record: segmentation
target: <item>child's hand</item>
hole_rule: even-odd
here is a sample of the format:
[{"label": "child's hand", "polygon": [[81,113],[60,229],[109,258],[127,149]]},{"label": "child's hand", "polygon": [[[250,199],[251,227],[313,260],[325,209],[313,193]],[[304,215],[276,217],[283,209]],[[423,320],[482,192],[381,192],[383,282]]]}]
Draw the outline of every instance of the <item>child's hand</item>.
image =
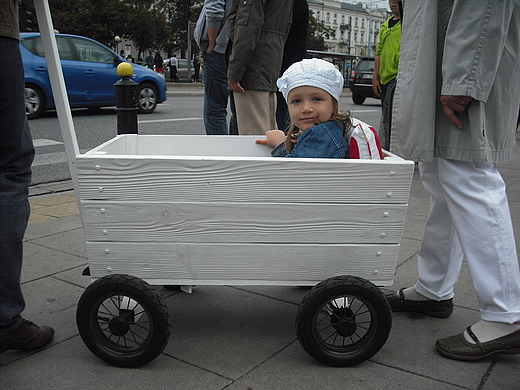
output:
[{"label": "child's hand", "polygon": [[274,148],[282,142],[284,142],[286,137],[284,132],[280,130],[270,130],[266,132],[266,139],[259,139],[255,141],[255,143],[270,146]]}]

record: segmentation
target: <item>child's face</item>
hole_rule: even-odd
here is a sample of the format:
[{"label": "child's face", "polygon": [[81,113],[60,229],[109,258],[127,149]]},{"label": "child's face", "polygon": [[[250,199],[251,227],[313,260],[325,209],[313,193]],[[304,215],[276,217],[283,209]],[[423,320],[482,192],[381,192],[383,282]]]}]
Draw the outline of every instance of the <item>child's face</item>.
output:
[{"label": "child's face", "polygon": [[334,113],[337,109],[337,105],[329,93],[317,87],[305,86],[301,86],[290,91],[288,95],[288,108],[291,119],[295,126],[304,131],[318,124],[329,121]]}]

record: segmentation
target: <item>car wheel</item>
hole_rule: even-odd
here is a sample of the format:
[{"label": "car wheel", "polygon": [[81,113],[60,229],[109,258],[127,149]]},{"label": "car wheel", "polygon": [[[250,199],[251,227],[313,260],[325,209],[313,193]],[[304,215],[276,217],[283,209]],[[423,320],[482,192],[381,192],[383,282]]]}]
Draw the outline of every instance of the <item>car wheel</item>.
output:
[{"label": "car wheel", "polygon": [[137,92],[137,98],[138,112],[142,114],[147,114],[152,113],[155,109],[157,105],[158,99],[159,99],[157,89],[152,84],[146,83],[142,83],[144,84],[139,85]]},{"label": "car wheel", "polygon": [[37,117],[44,111],[45,105],[45,99],[42,90],[38,87],[28,83],[25,87],[25,102],[27,118],[29,119],[33,119]]},{"label": "car wheel", "polygon": [[362,95],[354,93],[352,95],[352,99],[354,103],[358,105],[362,105],[364,102],[366,98]]}]

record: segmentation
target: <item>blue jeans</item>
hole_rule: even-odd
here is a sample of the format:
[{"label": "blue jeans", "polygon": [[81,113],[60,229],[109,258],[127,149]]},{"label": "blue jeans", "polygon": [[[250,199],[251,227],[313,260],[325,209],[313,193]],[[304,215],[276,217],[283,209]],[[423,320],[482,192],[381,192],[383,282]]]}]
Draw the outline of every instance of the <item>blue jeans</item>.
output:
[{"label": "blue jeans", "polygon": [[390,111],[391,107],[390,106],[392,94],[396,79],[392,79],[386,84],[381,86],[381,99],[382,109],[383,125],[384,133],[383,148],[388,151],[390,151],[390,116],[391,112]]},{"label": "blue jeans", "polygon": [[23,65],[19,48],[19,40],[0,36],[0,97],[0,164],[0,336],[6,335],[17,329],[22,321],[20,314],[25,307],[24,299],[21,291],[20,280],[23,252],[23,237],[26,229],[30,211],[28,199],[28,191],[31,180],[31,166],[34,156],[34,149],[25,112],[24,81]]},{"label": "blue jeans", "polygon": [[204,103],[204,122],[207,135],[219,135],[238,134],[233,104],[231,104],[232,110],[232,114],[228,133],[227,116],[227,112],[228,100],[230,96],[230,90],[228,89],[227,70],[227,66],[224,54],[213,51],[209,53],[203,52],[204,64],[204,86],[205,90]]}]

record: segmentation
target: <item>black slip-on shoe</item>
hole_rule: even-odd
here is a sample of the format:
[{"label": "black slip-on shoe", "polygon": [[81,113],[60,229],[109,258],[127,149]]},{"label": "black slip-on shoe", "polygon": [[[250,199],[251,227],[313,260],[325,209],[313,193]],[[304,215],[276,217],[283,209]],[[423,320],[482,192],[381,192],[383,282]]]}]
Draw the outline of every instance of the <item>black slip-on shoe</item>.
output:
[{"label": "black slip-on shoe", "polygon": [[404,288],[401,289],[386,296],[393,312],[415,312],[438,318],[445,318],[450,316],[453,310],[453,301],[452,299],[437,301],[432,300],[418,301],[406,300],[403,293]]},{"label": "black slip-on shoe", "polygon": [[436,342],[436,349],[442,355],[452,359],[467,361],[474,361],[498,354],[520,354],[520,330],[513,332],[509,334],[487,342],[480,342],[469,326],[466,330],[476,344],[472,344],[467,341],[462,333],[457,335],[441,339]]}]

